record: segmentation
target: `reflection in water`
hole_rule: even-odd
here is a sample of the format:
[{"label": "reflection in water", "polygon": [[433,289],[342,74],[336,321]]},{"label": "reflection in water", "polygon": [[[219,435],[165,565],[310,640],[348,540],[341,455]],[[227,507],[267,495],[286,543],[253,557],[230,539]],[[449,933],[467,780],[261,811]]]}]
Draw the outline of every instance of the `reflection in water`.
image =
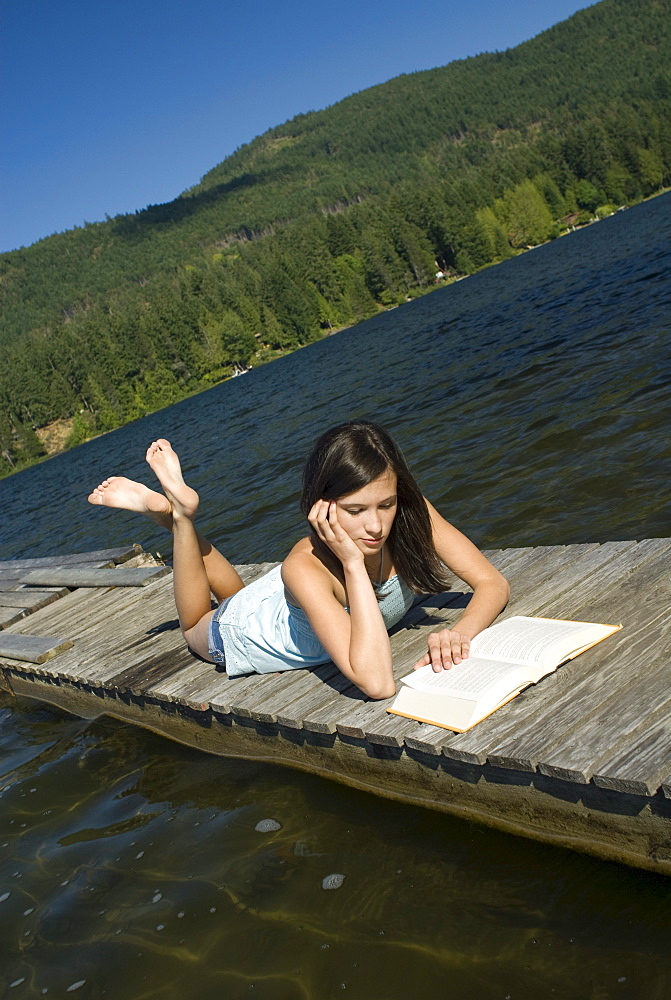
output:
[{"label": "reflection in water", "polygon": [[[34,755],[4,770],[0,829],[2,888],[11,893],[2,903],[4,968],[11,970],[12,996],[65,995],[67,988],[84,979],[80,996],[326,998],[346,992],[353,997],[456,996],[477,998],[522,997],[661,997],[669,984],[666,951],[671,924],[666,880],[498,834],[426,810],[400,806],[314,778],[266,765],[206,757],[109,719],[83,723],[55,711],[20,702],[12,710],[21,719],[18,730]],[[332,872],[346,875],[339,890],[324,891],[321,881]],[[281,828],[266,834],[254,830],[263,818],[275,818]]]},{"label": "reflection in water", "polygon": [[[418,996],[486,1000],[537,998],[663,1000],[670,994],[668,880],[502,835],[422,809],[405,807],[283,768],[207,757],[107,718],[83,722],[57,710],[0,694],[0,980],[8,998],[75,997],[319,1000],[344,995],[363,1000],[393,1000]],[[84,499],[89,487],[114,470],[146,479],[142,456],[148,440],[164,433],[182,450],[186,472],[203,494],[204,528],[238,562],[280,558],[301,530],[296,504],[301,459],[324,424],[363,414],[385,422],[401,440],[428,496],[481,544],[516,545],[667,535],[669,360],[668,196],[433,294],[1,482],[0,548],[4,557],[103,547],[138,540],[166,551],[153,526],[118,512],[90,511]],[[322,889],[325,877],[345,875],[339,889]],[[268,818],[280,826],[263,833],[254,828]]]}]

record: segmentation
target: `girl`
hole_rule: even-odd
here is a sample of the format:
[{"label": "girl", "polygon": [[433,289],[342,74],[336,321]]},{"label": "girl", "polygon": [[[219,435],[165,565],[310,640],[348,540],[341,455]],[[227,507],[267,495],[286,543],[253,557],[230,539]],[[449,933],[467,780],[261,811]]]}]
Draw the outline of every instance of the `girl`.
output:
[{"label": "girl", "polygon": [[[166,439],[153,441],[145,457],[164,489],[163,495],[122,477],[107,478],[88,496],[91,503],[142,512],[173,532],[174,594],[182,633],[191,650],[208,661],[225,666],[229,675],[310,667],[330,660],[370,698],[387,698],[395,693],[388,629],[399,621],[421,594],[442,592],[449,587],[448,569],[473,588],[473,595],[457,626],[429,635],[428,650],[415,667],[432,664],[434,671],[450,668],[468,657],[471,638],[493,621],[507,602],[509,590],[504,578],[466,537],[446,521],[421,494],[399,448],[382,428],[369,421],[353,421],[331,428],[317,442],[305,465],[301,507],[311,527],[311,534],[297,542],[281,566],[246,587],[233,567],[193,526],[199,496],[184,482],[178,457]],[[220,604],[212,611],[211,592]]]}]

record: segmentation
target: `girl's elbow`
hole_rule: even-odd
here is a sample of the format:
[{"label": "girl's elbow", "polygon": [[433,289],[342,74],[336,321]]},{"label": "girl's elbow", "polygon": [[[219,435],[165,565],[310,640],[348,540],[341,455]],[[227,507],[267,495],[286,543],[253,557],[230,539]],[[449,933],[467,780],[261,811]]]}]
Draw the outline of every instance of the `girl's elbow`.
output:
[{"label": "girl's elbow", "polygon": [[484,582],[487,586],[492,597],[498,600],[502,609],[507,605],[510,595],[510,587],[507,580],[500,571],[492,567],[493,572]]},{"label": "girl's elbow", "polygon": [[391,679],[386,681],[378,680],[373,680],[366,682],[359,682],[357,685],[366,696],[374,700],[383,700],[394,696],[396,692],[394,681]]}]

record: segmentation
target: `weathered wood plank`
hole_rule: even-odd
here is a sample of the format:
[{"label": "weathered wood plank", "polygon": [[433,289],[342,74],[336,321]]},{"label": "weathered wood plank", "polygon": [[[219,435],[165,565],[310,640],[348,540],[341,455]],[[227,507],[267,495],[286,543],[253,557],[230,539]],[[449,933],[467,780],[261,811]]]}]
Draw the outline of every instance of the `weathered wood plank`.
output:
[{"label": "weathered wood plank", "polygon": [[[426,725],[413,720],[389,714],[386,710],[387,702],[381,702],[379,706],[385,708],[385,715],[381,717],[379,713],[371,713],[370,721],[362,720],[362,726],[365,739],[374,744],[398,747],[406,746],[406,737],[410,738],[416,733],[418,726]],[[429,727],[441,733],[439,727]],[[389,705],[393,704],[393,698],[388,700]]]},{"label": "weathered wood plank", "polygon": [[209,674],[203,674],[200,684],[191,684],[187,704],[191,707],[204,711],[208,706],[222,715],[231,715],[227,703],[229,693],[234,681],[224,672],[220,672],[214,667]]},{"label": "weathered wood plank", "polygon": [[329,663],[313,669],[289,671],[263,676],[261,684],[247,684],[244,690],[238,687],[236,677],[233,681],[230,702],[231,713],[244,718],[251,718],[261,722],[272,723],[277,722],[277,712],[285,708],[287,704],[292,704],[299,698],[311,693],[319,695],[324,689],[324,685],[337,671],[335,665]]},{"label": "weathered wood plank", "polygon": [[132,545],[77,553],[72,553],[59,556],[51,556],[4,560],[0,560],[0,569],[15,570],[25,570],[95,563],[102,566],[106,564],[112,565],[122,563],[144,551],[138,543]]},{"label": "weathered wood plank", "polygon": [[[59,599],[62,591],[44,592],[31,592],[29,589],[8,594],[0,594],[0,629],[4,629],[19,622],[33,613]],[[15,597],[14,594],[21,594],[21,597]],[[7,597],[5,601],[1,601],[3,597]]]},{"label": "weathered wood plank", "polygon": [[[3,589],[16,588],[31,589],[25,582],[27,574],[34,571],[31,569],[5,569],[0,564],[0,585]],[[89,570],[96,569],[102,570],[111,568],[109,562],[103,562],[85,564],[85,568]],[[52,567],[45,567],[46,570]],[[72,567],[66,567],[71,569]]]},{"label": "weathered wood plank", "polygon": [[414,728],[404,733],[404,744],[410,750],[437,756],[442,755],[444,743],[446,736],[453,738],[454,733],[448,733],[445,729],[425,723],[416,723]]},{"label": "weathered wood plank", "polygon": [[[86,639],[86,647],[78,661],[73,663],[71,669],[73,678],[91,684],[104,685],[108,679],[135,665],[141,669],[143,661],[155,658],[190,656],[185,646],[176,620],[163,621],[161,610],[155,598],[147,608],[145,595],[146,591],[142,591],[142,599],[144,622],[133,614],[134,591],[122,587],[117,593],[124,595],[128,607],[117,607],[118,614],[108,620],[102,619],[92,625],[82,637],[82,645]],[[146,628],[147,620],[153,610],[153,621],[157,623],[154,627]],[[143,623],[145,628],[136,628]]]},{"label": "weathered wood plank", "polygon": [[23,577],[23,582],[32,585],[45,585],[75,587],[93,587],[97,588],[106,586],[121,587],[137,587],[146,585],[172,573],[171,567],[159,566],[155,568],[123,569],[91,569],[76,567],[61,566],[28,571]]},{"label": "weathered wood plank", "polygon": [[393,697],[388,699],[373,702],[361,708],[357,714],[357,721],[355,726],[338,723],[337,731],[345,735],[353,736],[356,731],[361,732],[363,738],[374,744],[395,747],[403,747],[405,733],[414,730],[416,722],[399,717],[390,716],[386,711],[387,706],[393,704]]},{"label": "weathered wood plank", "polygon": [[286,699],[290,700],[291,696],[289,692],[296,679],[296,674],[302,675],[304,670],[256,674],[254,673],[231,678],[231,703],[230,710],[232,714],[245,718],[251,718],[249,708],[262,699],[264,693],[278,686],[286,693]]},{"label": "weathered wood plank", "polygon": [[[660,579],[668,578],[668,564],[671,559],[671,539],[643,539],[632,548],[619,553],[596,572],[582,581],[579,592],[572,596],[570,604],[576,610],[571,614],[588,614],[591,607],[603,604],[601,597],[607,592],[625,582],[627,578],[638,572],[649,560],[656,559],[660,572]],[[536,614],[548,617],[561,617],[563,608],[567,601],[562,595],[560,598],[553,597],[540,606]],[[633,598],[629,605],[629,610],[639,619]],[[664,572],[664,558],[668,563]]]},{"label": "weathered wood plank", "polygon": [[310,690],[277,712],[277,722],[287,728],[300,729],[305,728],[311,731],[330,734],[335,732],[335,719],[331,707],[342,698],[348,701],[351,696],[361,702],[365,696],[336,669],[329,679],[328,685],[324,685],[318,690]]},{"label": "weathered wood plank", "polygon": [[36,612],[31,618],[12,627],[12,632],[57,633],[74,635],[77,639],[77,648],[61,655],[52,669],[59,678],[99,685],[144,656],[147,649],[179,650],[184,647],[176,621],[165,621],[166,606],[172,611],[172,580],[166,577],[151,587],[143,589],[140,597],[137,591],[126,588],[107,590],[83,589],[75,591],[49,607]]},{"label": "weathered wood plank", "polygon": [[[495,752],[498,764],[502,762],[505,750],[511,754],[509,766],[524,770],[535,770],[536,762],[524,758],[521,749],[520,729],[524,727],[535,728],[535,718],[552,717],[556,685],[570,684],[588,668],[583,658],[603,655],[611,649],[612,637],[606,643],[568,663],[534,687],[527,689],[509,703],[466,733],[459,735],[446,734],[441,744],[443,753],[454,759],[469,763],[482,764]],[[642,542],[631,548],[616,552],[612,559],[563,593],[563,597],[554,603],[547,602],[532,613],[543,616],[601,621],[605,621],[611,612],[614,619],[620,617],[618,606],[610,603],[609,584],[617,589],[639,567],[659,553],[662,559],[669,546],[669,540],[662,540],[665,544],[652,546]],[[585,600],[591,602],[599,591],[598,580],[604,580],[604,605],[600,608],[592,604],[584,608]],[[623,619],[631,615],[631,605],[625,601]],[[641,621],[639,614],[635,611],[633,621]],[[648,617],[654,617],[654,610]],[[600,617],[602,611],[606,617]]]},{"label": "weathered wood plank", "polygon": [[67,662],[77,665],[87,652],[90,636],[105,633],[108,637],[112,631],[112,622],[113,612],[105,597],[114,593],[131,593],[127,591],[116,591],[88,589],[72,591],[55,603],[37,611],[27,620],[13,627],[11,631],[39,634],[47,634],[51,631],[76,634],[78,641],[78,650],[68,655],[58,669],[64,669]]},{"label": "weathered wood plank", "polygon": [[[141,627],[143,610],[131,591],[122,588],[109,594],[124,594],[127,607],[126,621],[116,616],[114,612],[118,606],[118,600],[108,600],[105,591],[95,590],[77,590],[52,606],[55,612],[53,620],[58,622],[61,629],[68,626],[76,630],[78,649],[64,658],[58,669],[73,679],[86,680],[89,668],[94,665],[96,671],[101,670],[110,674],[117,673],[113,663],[124,653],[120,648],[134,617],[136,629]],[[34,614],[22,631],[29,629],[38,633],[47,629],[52,622],[48,614],[50,607]],[[90,594],[92,599],[88,601],[82,596]],[[105,671],[104,663],[110,668]]]},{"label": "weathered wood plank", "polygon": [[[669,639],[671,635],[671,614],[663,624],[661,640],[665,647],[651,648],[651,637],[647,632],[636,635],[609,659],[609,675],[613,680],[609,696],[600,695],[596,708],[591,706],[583,684],[575,713],[568,709],[555,713],[556,728],[553,742],[550,733],[546,736],[549,746],[542,754],[537,767],[542,773],[565,780],[587,783],[599,764],[622,750],[633,736],[654,723],[658,716],[671,708],[669,684]],[[597,677],[601,690],[606,689],[606,663]],[[644,672],[633,667],[637,660],[646,663]],[[661,760],[662,773],[666,768]]]},{"label": "weathered wood plank", "polygon": [[[671,606],[671,578],[668,573],[668,548],[664,548],[639,565],[635,571],[597,596],[591,593],[587,605],[583,604],[583,594],[575,596],[576,607],[568,607],[566,617],[578,620],[625,621],[630,617],[639,624],[625,628],[545,678],[518,708],[514,707],[522,695],[500,711],[515,719],[514,730],[491,746],[487,758],[490,763],[525,770],[534,770],[561,735],[588,715],[602,702],[606,700],[624,677],[631,677],[630,650],[639,648],[634,644],[643,631],[641,623],[655,619]],[[524,719],[519,717],[526,707],[527,715]]]},{"label": "weathered wood plank", "polygon": [[145,687],[143,694],[162,701],[185,704],[184,699],[186,694],[200,685],[215,672],[215,665],[195,658],[187,652],[180,659],[180,668],[176,671],[169,675],[151,682]]},{"label": "weathered wood plank", "polygon": [[104,611],[105,602],[100,600],[100,595],[110,591],[97,591],[91,590],[68,591],[62,599],[47,607],[39,609],[30,616],[30,620],[25,620],[11,627],[11,632],[18,634],[22,633],[47,634],[54,631],[67,633],[71,626],[76,626],[79,634],[79,629],[85,629],[88,625],[89,613],[97,607]]},{"label": "weathered wood plank", "polygon": [[7,608],[0,608],[0,629],[3,629],[16,623],[26,616],[23,609]]},{"label": "weathered wood plank", "polygon": [[5,657],[10,660],[15,660],[37,664],[41,664],[65,650],[71,648],[73,644],[71,640],[62,638],[11,634],[4,631],[0,636],[0,656]]},{"label": "weathered wood plank", "polygon": [[19,608],[25,610],[36,610],[56,600],[68,592],[66,587],[59,590],[42,591],[29,589],[9,591],[0,591],[0,608]]},{"label": "weathered wood plank", "polygon": [[104,683],[105,688],[122,692],[127,691],[137,695],[150,694],[153,686],[169,681],[179,672],[192,665],[194,658],[183,643],[176,644],[167,648],[165,643],[161,643],[159,649],[151,648],[139,659],[135,660],[112,676],[106,675]]},{"label": "weathered wood plank", "polygon": [[671,770],[671,707],[668,703],[660,712],[660,716],[654,724],[649,716],[646,720],[639,736],[632,740],[610,759],[598,765],[592,777],[593,783],[600,787],[630,794],[651,796],[656,793]]},{"label": "weathered wood plank", "polygon": [[247,675],[230,678],[226,673],[216,672],[210,677],[204,677],[201,689],[193,693],[194,699],[210,702],[212,707],[222,714],[232,715],[232,701],[243,697],[244,692],[255,688],[260,675]]},{"label": "weathered wood plank", "polygon": [[213,675],[218,676],[215,665],[199,660],[194,660],[186,675],[182,675],[179,686],[172,688],[171,697],[174,702],[194,709],[203,711],[207,709],[208,703],[199,696],[204,684],[212,684]]},{"label": "weathered wood plank", "polygon": [[173,629],[169,634],[146,632],[134,638],[122,633],[117,637],[122,641],[115,647],[113,637],[102,622],[100,628],[89,631],[80,639],[87,646],[76,666],[76,680],[99,686],[109,686],[115,689],[138,690],[146,679],[145,674],[150,670],[153,675],[160,676],[161,672],[170,673],[173,664],[181,662],[183,654],[185,663],[192,659],[178,631]]},{"label": "weathered wood plank", "polygon": [[[550,601],[556,608],[566,601],[572,601],[572,593],[597,579],[606,587],[609,577],[609,568],[617,557],[627,558],[627,553],[633,553],[636,545],[635,541],[617,541],[594,546],[590,545],[566,546],[563,552],[559,553],[551,574],[537,572],[535,567],[530,573],[525,572],[523,580],[516,578],[513,585],[514,614],[547,617],[551,617],[542,610]],[[540,568],[547,569],[549,564],[544,562]],[[510,607],[506,611],[507,616],[511,614]],[[617,566],[613,572],[617,574]]]}]

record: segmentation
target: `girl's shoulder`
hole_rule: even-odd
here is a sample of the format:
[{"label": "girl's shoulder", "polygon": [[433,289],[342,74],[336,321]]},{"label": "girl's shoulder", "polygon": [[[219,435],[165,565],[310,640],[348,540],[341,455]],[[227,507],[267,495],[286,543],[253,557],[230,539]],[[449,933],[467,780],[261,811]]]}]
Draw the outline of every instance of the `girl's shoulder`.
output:
[{"label": "girl's shoulder", "polygon": [[302,570],[315,571],[319,571],[325,568],[322,562],[317,557],[310,537],[304,537],[294,544],[282,564],[282,569],[296,567]]},{"label": "girl's shoulder", "polygon": [[295,543],[285,559],[285,563],[289,559],[297,555],[310,554],[314,555],[314,549],[312,541],[309,536],[305,536]]},{"label": "girl's shoulder", "polygon": [[281,571],[283,581],[288,590],[295,595],[306,587],[312,588],[316,587],[325,591],[329,591],[341,600],[343,588],[336,574],[315,549],[311,537],[305,537],[297,542],[286,557],[282,564]]},{"label": "girl's shoulder", "polygon": [[299,540],[292,548],[282,563],[282,575],[286,582],[286,575],[307,574],[311,577],[324,577],[330,573],[323,561],[319,558],[309,537],[305,537]]}]

